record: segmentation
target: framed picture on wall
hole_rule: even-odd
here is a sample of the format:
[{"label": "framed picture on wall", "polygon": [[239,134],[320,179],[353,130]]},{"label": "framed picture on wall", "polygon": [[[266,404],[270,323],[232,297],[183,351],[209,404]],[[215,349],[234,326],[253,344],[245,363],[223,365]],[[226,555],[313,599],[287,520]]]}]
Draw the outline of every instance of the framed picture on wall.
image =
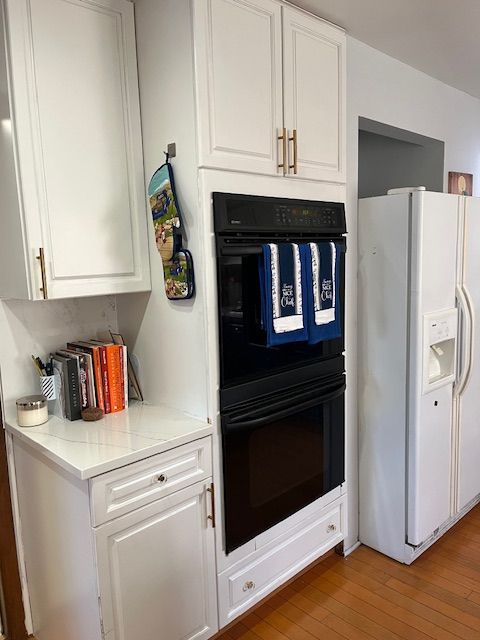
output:
[{"label": "framed picture on wall", "polygon": [[473,194],[473,176],[472,174],[456,172],[449,172],[448,177],[448,193],[452,194],[472,196]]}]

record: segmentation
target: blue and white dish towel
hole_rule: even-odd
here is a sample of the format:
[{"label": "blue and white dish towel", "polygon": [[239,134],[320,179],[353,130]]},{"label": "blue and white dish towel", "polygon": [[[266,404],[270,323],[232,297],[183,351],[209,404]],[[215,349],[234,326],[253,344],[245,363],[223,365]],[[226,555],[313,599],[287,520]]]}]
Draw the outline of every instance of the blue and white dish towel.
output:
[{"label": "blue and white dish towel", "polygon": [[267,244],[262,246],[262,257],[259,264],[259,275],[261,294],[262,325],[266,332],[266,343],[269,347],[293,342],[307,341],[311,344],[341,336],[339,286],[340,254],[343,248],[335,242],[324,242],[298,245],[294,243],[284,244]]},{"label": "blue and white dish towel", "polygon": [[314,344],[341,336],[341,322],[339,289],[340,281],[340,258],[342,247],[336,242],[323,242],[301,245],[301,250],[304,267],[304,272],[306,284],[306,324],[308,331],[308,340],[310,344]]},{"label": "blue and white dish towel", "polygon": [[292,243],[284,244],[263,244],[262,258],[260,262],[260,281],[262,301],[262,323],[267,335],[267,346],[273,346],[293,342],[309,340],[305,323],[304,302],[304,293],[305,279],[302,274],[303,266],[299,245]]}]

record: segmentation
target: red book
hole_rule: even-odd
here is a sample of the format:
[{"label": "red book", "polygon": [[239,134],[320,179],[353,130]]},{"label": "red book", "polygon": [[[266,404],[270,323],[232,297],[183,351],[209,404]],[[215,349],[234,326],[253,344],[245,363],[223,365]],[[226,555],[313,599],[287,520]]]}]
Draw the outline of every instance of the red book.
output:
[{"label": "red book", "polygon": [[98,346],[99,350],[100,362],[102,379],[103,383],[103,391],[105,407],[105,414],[111,413],[111,408],[110,391],[108,375],[107,355],[106,348],[105,344],[100,341],[92,339],[87,342],[95,346]]}]

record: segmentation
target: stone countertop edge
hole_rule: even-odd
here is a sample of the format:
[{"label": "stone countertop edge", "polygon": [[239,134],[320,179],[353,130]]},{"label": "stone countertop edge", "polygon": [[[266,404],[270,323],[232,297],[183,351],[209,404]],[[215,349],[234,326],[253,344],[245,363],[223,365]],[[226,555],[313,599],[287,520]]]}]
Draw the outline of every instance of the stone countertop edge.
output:
[{"label": "stone countertop edge", "polygon": [[5,427],[8,432],[80,480],[86,480],[207,436],[211,435],[213,431],[212,426],[207,422],[166,405],[149,405],[145,403],[135,402],[126,410],[113,414],[109,414],[97,422],[69,421],[50,415],[47,423],[34,427],[18,427],[15,413],[5,412]]}]

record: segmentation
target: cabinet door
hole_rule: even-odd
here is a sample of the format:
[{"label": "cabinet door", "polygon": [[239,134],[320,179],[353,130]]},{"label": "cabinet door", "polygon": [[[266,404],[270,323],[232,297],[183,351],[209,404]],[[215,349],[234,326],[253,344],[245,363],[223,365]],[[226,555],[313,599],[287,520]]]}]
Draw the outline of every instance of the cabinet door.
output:
[{"label": "cabinet door", "polygon": [[214,553],[214,532],[206,516],[211,496],[207,492],[208,483],[201,482],[95,529],[100,595],[104,632],[110,640],[156,640],[163,638],[170,640],[201,640],[210,637],[217,629],[215,560]]},{"label": "cabinet door", "polygon": [[282,79],[281,6],[273,0],[198,0],[194,5],[195,14],[197,91],[199,115],[199,165],[204,166],[269,174],[284,173],[278,166],[281,161],[281,145],[277,139],[283,125],[282,104]]},{"label": "cabinet door", "polygon": [[[297,136],[297,176],[312,179],[345,182],[345,36],[342,31],[328,24],[290,8],[283,8],[284,48],[284,100],[285,124],[291,137],[295,129]],[[294,165],[294,141],[289,141],[289,164]],[[292,167],[288,175],[294,175]]]},{"label": "cabinet door", "polygon": [[48,297],[55,298],[146,290],[150,288],[145,201],[133,10],[133,4],[125,0],[6,0],[7,27],[9,38],[10,86],[23,206],[27,259],[30,269],[30,298],[40,298],[42,283],[41,263],[36,258],[41,246],[44,251],[44,283]]},{"label": "cabinet door", "polygon": [[[480,494],[480,465],[479,461],[480,437],[479,391],[480,387],[480,331],[476,324],[480,318],[480,254],[477,241],[480,230],[480,198],[461,198],[461,207],[465,206],[465,219],[463,235],[463,251],[461,267],[463,271],[463,288],[469,304],[474,326],[470,343],[462,344],[468,339],[466,334],[458,345],[459,350],[468,349],[468,358],[462,357],[458,378],[461,377],[469,359],[470,367],[465,387],[458,399],[458,512]],[[465,317],[463,309],[460,317]]]}]

